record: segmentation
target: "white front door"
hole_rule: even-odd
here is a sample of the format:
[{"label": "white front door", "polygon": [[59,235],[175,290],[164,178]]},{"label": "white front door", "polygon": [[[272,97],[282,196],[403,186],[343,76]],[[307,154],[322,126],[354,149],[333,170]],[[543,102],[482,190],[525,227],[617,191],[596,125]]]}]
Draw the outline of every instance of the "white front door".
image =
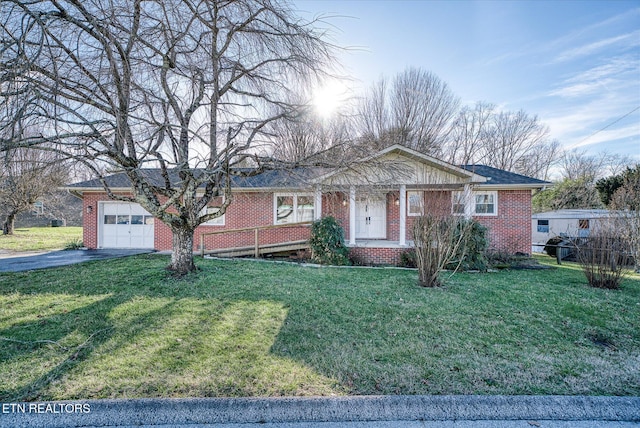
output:
[{"label": "white front door", "polygon": [[104,248],[154,248],[154,218],[138,204],[130,203],[105,202],[100,204],[99,219],[100,234],[99,235],[99,247]]},{"label": "white front door", "polygon": [[359,198],[356,203],[356,239],[386,239],[386,197],[382,195],[380,196],[371,196],[363,198]]}]

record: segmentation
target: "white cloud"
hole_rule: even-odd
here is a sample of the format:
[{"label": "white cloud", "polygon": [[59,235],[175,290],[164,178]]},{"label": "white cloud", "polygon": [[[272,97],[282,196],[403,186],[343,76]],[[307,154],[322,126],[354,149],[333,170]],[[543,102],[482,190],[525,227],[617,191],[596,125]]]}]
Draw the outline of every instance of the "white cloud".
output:
[{"label": "white cloud", "polygon": [[577,41],[584,38],[586,34],[595,33],[597,34],[603,28],[618,28],[626,22],[629,23],[634,23],[635,28],[635,23],[640,15],[640,8],[635,8],[614,16],[571,32],[550,42],[542,47],[542,49],[550,51],[557,51],[560,46],[575,45]]},{"label": "white cloud", "polygon": [[613,79],[601,79],[603,80],[580,83],[578,83],[560,88],[549,93],[549,95],[570,98],[592,95],[602,90],[603,86],[610,85],[615,82]]},{"label": "white cloud", "polygon": [[608,38],[570,49],[560,53],[555,59],[554,62],[561,62],[573,60],[580,57],[591,55],[604,49],[617,45],[621,45],[625,47],[634,47],[640,45],[640,31],[635,31],[630,33]]},{"label": "white cloud", "polygon": [[608,59],[607,63],[582,71],[564,80],[557,89],[551,91],[546,95],[568,98],[584,97],[594,95],[606,96],[614,93],[621,103],[627,102],[633,103],[638,101],[637,95],[640,85],[638,78],[640,74],[640,63],[630,55]]},{"label": "white cloud", "polygon": [[[640,112],[629,106],[629,110],[622,110],[620,105],[613,98],[594,100],[581,106],[560,112],[556,116],[543,119],[543,122],[549,126],[553,138],[558,139],[567,150],[580,147],[585,148],[600,145],[626,140],[629,144],[624,153],[634,154],[634,145],[640,144]],[[628,104],[621,107],[627,108]],[[619,148],[624,148],[622,143]]]},{"label": "white cloud", "polygon": [[569,82],[595,81],[612,76],[619,76],[631,72],[638,73],[640,70],[640,64],[636,58],[630,55],[612,58],[608,63],[587,70],[567,80]]},{"label": "white cloud", "polygon": [[595,133],[594,135],[588,135],[581,138],[574,142],[567,145],[566,147],[570,149],[584,147],[621,140],[629,138],[637,137],[640,130],[638,124],[633,124],[624,127],[613,129],[609,129]]}]

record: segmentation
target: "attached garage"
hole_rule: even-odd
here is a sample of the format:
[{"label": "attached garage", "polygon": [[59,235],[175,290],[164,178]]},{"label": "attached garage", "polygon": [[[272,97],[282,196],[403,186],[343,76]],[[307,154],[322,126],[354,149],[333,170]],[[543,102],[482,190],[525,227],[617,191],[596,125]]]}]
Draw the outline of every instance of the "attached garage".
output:
[{"label": "attached garage", "polygon": [[99,235],[98,248],[121,248],[154,249],[154,217],[138,204],[133,203],[107,202],[100,202],[98,206],[99,210],[98,214],[99,218]]}]

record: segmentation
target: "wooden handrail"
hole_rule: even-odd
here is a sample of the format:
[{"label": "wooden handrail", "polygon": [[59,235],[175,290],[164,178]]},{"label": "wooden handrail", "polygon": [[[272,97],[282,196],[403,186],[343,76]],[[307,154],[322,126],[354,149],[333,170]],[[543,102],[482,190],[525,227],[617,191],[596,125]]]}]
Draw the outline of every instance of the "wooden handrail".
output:
[{"label": "wooden handrail", "polygon": [[200,233],[200,241],[201,255],[203,258],[205,253],[204,244],[204,238],[205,236],[221,234],[228,233],[233,233],[250,231],[254,230],[255,255],[256,259],[259,255],[259,230],[265,230],[292,227],[295,227],[311,225],[314,222],[310,221],[305,222],[291,223],[273,225],[242,228],[232,229],[228,229],[210,232]]}]

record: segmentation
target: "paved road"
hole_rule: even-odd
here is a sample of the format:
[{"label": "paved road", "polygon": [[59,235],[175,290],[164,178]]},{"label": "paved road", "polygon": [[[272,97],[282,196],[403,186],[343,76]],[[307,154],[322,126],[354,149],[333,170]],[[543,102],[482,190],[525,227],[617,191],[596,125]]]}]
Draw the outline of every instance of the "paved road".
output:
[{"label": "paved road", "polygon": [[153,252],[150,250],[133,250],[102,249],[98,250],[64,250],[39,253],[32,255],[24,255],[16,257],[0,257],[0,272],[13,272],[24,271],[69,265],[88,261],[108,259]]},{"label": "paved road", "polygon": [[199,399],[168,399],[102,400],[49,403],[25,403],[23,408],[5,403],[0,414],[0,427],[47,427],[147,427],[286,428],[392,428],[471,428],[507,427],[582,428],[592,427],[615,428],[640,427],[640,397],[528,396],[365,396],[358,397]]}]

